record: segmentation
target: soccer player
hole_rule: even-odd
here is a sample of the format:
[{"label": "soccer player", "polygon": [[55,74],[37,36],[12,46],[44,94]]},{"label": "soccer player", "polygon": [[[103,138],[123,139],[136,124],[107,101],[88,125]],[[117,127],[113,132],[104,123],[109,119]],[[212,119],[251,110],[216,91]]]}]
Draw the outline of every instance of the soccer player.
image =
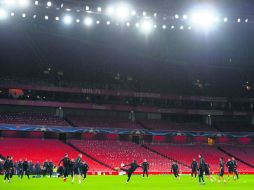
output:
[{"label": "soccer player", "polygon": [[191,164],[191,174],[192,178],[194,175],[196,179],[198,167],[198,164],[195,158],[194,158]]},{"label": "soccer player", "polygon": [[8,157],[10,158],[9,163],[9,168],[10,172],[9,175],[10,181],[11,181],[14,174],[14,168],[13,157],[12,156]]},{"label": "soccer player", "polygon": [[142,162],[143,174],[143,179],[146,173],[147,177],[148,177],[149,164],[145,158],[143,164]]},{"label": "soccer player", "polygon": [[[121,168],[120,167],[121,170],[126,172],[128,176],[128,178],[126,182],[127,184],[130,180],[132,175],[138,167],[143,167],[139,165],[138,165],[136,160],[135,159],[132,163],[125,165]],[[124,169],[126,168],[123,168],[127,166],[131,166],[127,169]]]},{"label": "soccer player", "polygon": [[29,163],[29,170],[30,174],[33,174],[34,172],[34,164],[32,160],[30,160]]},{"label": "soccer player", "polygon": [[40,172],[41,168],[40,167],[40,163],[37,161],[35,165],[36,176],[39,177],[40,177]]},{"label": "soccer player", "polygon": [[44,160],[46,161],[43,163],[43,177],[45,177],[49,172],[49,164],[48,160]]},{"label": "soccer player", "polygon": [[67,178],[70,168],[70,162],[71,162],[69,158],[67,152],[64,157],[64,158],[61,159],[58,165],[59,167],[60,165],[63,161],[64,173],[64,182],[66,182]]},{"label": "soccer player", "polygon": [[81,183],[81,175],[82,167],[81,169],[82,165],[82,154],[79,154],[74,163],[74,174],[72,180],[72,184],[73,182],[74,184],[75,176],[78,175],[78,181],[80,185]]},{"label": "soccer player", "polygon": [[27,159],[27,157],[22,164],[22,170],[21,179],[23,178],[24,172],[27,176],[29,180],[30,179],[29,174],[29,165]]},{"label": "soccer player", "polygon": [[208,163],[205,163],[205,174],[212,183],[213,181],[214,183],[215,179],[210,173],[210,167]]},{"label": "soccer player", "polygon": [[223,157],[220,158],[219,167],[220,167],[219,176],[218,182],[219,184],[222,177],[223,180],[225,184],[226,182],[226,180],[224,178],[224,162]]},{"label": "soccer player", "polygon": [[[234,174],[235,174],[234,179],[235,181],[237,177],[238,180],[239,178],[239,176],[237,168],[237,162],[234,157],[232,157],[233,169]],[[236,178],[235,177],[236,175]]]},{"label": "soccer player", "polygon": [[10,171],[10,167],[9,169],[10,166],[9,161],[10,163],[10,158],[11,157],[7,156],[5,162],[4,160],[3,168],[5,172],[4,175],[5,175],[4,178],[4,183],[5,183],[7,179],[10,184],[10,177],[9,179]]},{"label": "soccer player", "polygon": [[87,175],[87,173],[89,169],[89,165],[84,161],[81,167],[82,169],[82,173],[84,177],[83,176],[83,180],[85,180]]},{"label": "soccer player", "polygon": [[204,175],[205,166],[205,162],[203,157],[200,153],[198,156],[200,160],[199,162],[198,175],[199,179],[199,183],[200,185],[204,185],[205,183],[203,173]]},{"label": "soccer player", "polygon": [[232,174],[234,169],[232,168],[234,167],[233,163],[230,158],[229,158],[227,162],[226,161],[226,166],[228,169],[228,181],[230,177],[230,174]]},{"label": "soccer player", "polygon": [[54,164],[51,159],[48,164],[48,168],[50,179],[52,176],[54,167],[56,166]]},{"label": "soccer player", "polygon": [[179,168],[177,164],[177,162],[174,162],[171,167],[171,172],[174,174],[175,178],[178,178],[176,179],[180,180],[179,173]]},{"label": "soccer player", "polygon": [[18,165],[18,169],[17,173],[19,178],[21,177],[23,168],[22,160],[19,160]]}]

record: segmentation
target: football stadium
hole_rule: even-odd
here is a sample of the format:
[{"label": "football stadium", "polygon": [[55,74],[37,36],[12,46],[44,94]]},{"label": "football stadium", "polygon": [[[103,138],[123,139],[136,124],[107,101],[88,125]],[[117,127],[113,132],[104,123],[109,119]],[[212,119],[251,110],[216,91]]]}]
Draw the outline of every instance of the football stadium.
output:
[{"label": "football stadium", "polygon": [[227,189],[253,189],[254,181],[254,1],[247,0],[14,0],[0,0],[0,190],[68,189],[109,190],[142,190]]}]

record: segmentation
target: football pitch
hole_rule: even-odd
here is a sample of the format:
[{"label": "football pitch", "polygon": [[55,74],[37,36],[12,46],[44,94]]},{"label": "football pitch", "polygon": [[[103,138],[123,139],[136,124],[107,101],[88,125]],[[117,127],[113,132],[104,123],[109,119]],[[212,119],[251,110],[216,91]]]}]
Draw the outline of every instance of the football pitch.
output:
[{"label": "football pitch", "polygon": [[[177,180],[171,175],[159,175],[149,176],[149,178],[143,178],[139,175],[133,175],[131,181],[127,184],[125,183],[127,176],[88,176],[86,180],[82,181],[82,184],[78,184],[77,178],[72,185],[70,177],[65,183],[61,178],[38,178],[40,179],[32,178],[29,180],[24,176],[23,180],[19,180],[15,175],[11,183],[3,183],[3,176],[0,176],[0,190],[66,190],[64,189],[73,190],[83,189],[90,190],[164,190],[168,189],[175,190],[183,190],[212,189],[239,190],[247,189],[249,190],[254,188],[254,175],[241,175],[239,181],[235,181],[231,178],[226,184],[222,183],[218,184],[218,182],[211,182],[206,178],[206,185],[198,185],[198,179],[193,179],[188,175],[181,176],[181,180]],[[217,176],[214,177],[217,179]]]}]

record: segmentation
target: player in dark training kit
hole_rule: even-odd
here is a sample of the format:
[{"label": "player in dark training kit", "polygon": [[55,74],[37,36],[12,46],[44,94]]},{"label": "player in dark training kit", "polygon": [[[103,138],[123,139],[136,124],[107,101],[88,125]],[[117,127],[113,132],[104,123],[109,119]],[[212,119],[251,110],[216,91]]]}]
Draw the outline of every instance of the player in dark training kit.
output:
[{"label": "player in dark training kit", "polygon": [[204,178],[204,174],[203,176],[205,169],[205,162],[203,157],[200,153],[199,156],[198,156],[200,160],[199,163],[200,161],[198,171],[199,183],[200,185],[204,185],[205,183]]},{"label": "player in dark training kit", "polygon": [[210,171],[210,167],[208,163],[205,163],[205,174],[211,182],[214,182],[215,180],[215,178],[211,175]]},{"label": "player in dark training kit", "polygon": [[50,179],[52,176],[54,167],[56,166],[54,164],[51,159],[48,164],[48,168]]},{"label": "player in dark training kit", "polygon": [[224,178],[224,162],[223,157],[220,158],[219,167],[220,167],[219,176],[218,182],[219,184],[222,177],[223,180],[225,184],[226,182],[226,180]]},{"label": "player in dark training kit", "polygon": [[48,160],[44,160],[46,161],[43,163],[43,177],[45,177],[49,172],[49,164]]},{"label": "player in dark training kit", "polygon": [[78,181],[80,185],[81,183],[81,175],[82,167],[81,169],[82,165],[82,154],[79,154],[74,163],[74,174],[72,180],[72,184],[73,182],[74,184],[75,176],[78,175]]},{"label": "player in dark training kit", "polygon": [[24,172],[27,176],[29,180],[30,179],[29,174],[29,165],[27,159],[27,157],[24,162],[22,164],[22,170],[21,179],[23,178]]},{"label": "player in dark training kit", "polygon": [[179,168],[176,162],[174,162],[171,167],[171,172],[174,174],[175,178],[178,178],[176,179],[180,180],[179,173]]},{"label": "player in dark training kit", "polygon": [[191,164],[191,176],[194,177],[194,175],[196,179],[198,167],[198,164],[196,160],[197,159],[193,159],[192,163]]},{"label": "player in dark training kit", "polygon": [[[135,159],[133,162],[134,163],[132,163],[125,165],[121,168],[120,167],[121,170],[126,172],[128,176],[128,178],[126,182],[127,184],[130,180],[132,175],[138,167],[143,167],[139,165],[138,165]],[[127,166],[130,166],[130,168],[128,169],[123,168]]]},{"label": "player in dark training kit", "polygon": [[63,163],[64,175],[64,182],[66,182],[68,174],[70,171],[70,166],[71,162],[68,156],[68,154],[65,154],[64,158],[61,159],[58,165],[59,167],[61,163]]},{"label": "player in dark training kit", "polygon": [[14,174],[14,167],[13,158],[14,157],[10,156],[9,164],[10,174],[9,172],[9,177],[10,181],[11,181]]},{"label": "player in dark training kit", "polygon": [[85,161],[82,163],[81,170],[83,176],[83,180],[85,180],[87,175],[87,173],[89,169],[89,166]]},{"label": "player in dark training kit", "polygon": [[234,179],[234,180],[239,179],[239,176],[237,168],[237,162],[234,157],[232,157],[233,169],[233,173],[235,174]]},{"label": "player in dark training kit", "polygon": [[4,173],[4,183],[5,183],[7,179],[10,184],[10,177],[9,179],[10,173],[10,163],[9,165],[10,161],[10,157],[8,155],[6,159],[7,160],[5,160],[3,165]]},{"label": "player in dark training kit", "polygon": [[227,162],[226,161],[226,166],[228,169],[228,181],[230,177],[230,174],[233,174],[234,168],[233,162],[232,162],[230,158],[229,158]]},{"label": "player in dark training kit", "polygon": [[143,179],[146,173],[147,177],[148,177],[149,164],[145,158],[143,164],[142,162],[143,174]]}]

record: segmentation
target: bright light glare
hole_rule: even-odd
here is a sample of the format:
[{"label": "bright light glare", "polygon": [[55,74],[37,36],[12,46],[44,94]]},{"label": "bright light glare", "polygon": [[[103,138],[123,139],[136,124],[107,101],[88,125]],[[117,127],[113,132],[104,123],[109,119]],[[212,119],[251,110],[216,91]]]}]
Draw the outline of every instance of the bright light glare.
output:
[{"label": "bright light glare", "polygon": [[147,34],[151,33],[153,29],[153,25],[154,25],[152,21],[150,20],[144,20],[142,21],[140,27],[141,25],[141,31],[146,34]]},{"label": "bright light glare", "polygon": [[35,5],[38,5],[40,3],[37,1],[35,1]]},{"label": "bright light glare", "polygon": [[101,6],[100,8],[99,6],[97,9],[98,12],[101,12],[102,10]]},{"label": "bright light glare", "polygon": [[117,6],[116,13],[118,18],[123,21],[124,20],[128,19],[130,15],[130,9],[128,5],[124,4],[121,4]]},{"label": "bright light glare", "polygon": [[48,7],[51,7],[52,6],[52,2],[48,1],[47,4]]},{"label": "bright light glare", "polygon": [[109,16],[110,14],[110,16],[114,14],[115,10],[114,7],[110,6],[111,7],[108,7],[106,11]]},{"label": "bright light glare", "polygon": [[7,12],[5,10],[1,9],[0,10],[0,20],[2,20],[6,18],[7,16]]},{"label": "bright light glare", "polygon": [[14,6],[16,2],[14,1],[16,0],[4,0],[4,4],[8,6]]},{"label": "bright light glare", "polygon": [[19,0],[19,5],[22,7],[28,7],[30,2],[28,1],[30,0]]},{"label": "bright light glare", "polygon": [[64,16],[63,20],[65,24],[71,24],[73,20],[71,16],[67,15],[65,16]]},{"label": "bright light glare", "polygon": [[93,19],[89,17],[86,17],[84,21],[84,24],[87,26],[91,26],[93,23]]},{"label": "bright light glare", "polygon": [[215,22],[214,23],[214,18],[215,18],[213,13],[206,10],[204,11],[200,11],[192,14],[191,21],[194,25],[207,29],[209,29]]}]

